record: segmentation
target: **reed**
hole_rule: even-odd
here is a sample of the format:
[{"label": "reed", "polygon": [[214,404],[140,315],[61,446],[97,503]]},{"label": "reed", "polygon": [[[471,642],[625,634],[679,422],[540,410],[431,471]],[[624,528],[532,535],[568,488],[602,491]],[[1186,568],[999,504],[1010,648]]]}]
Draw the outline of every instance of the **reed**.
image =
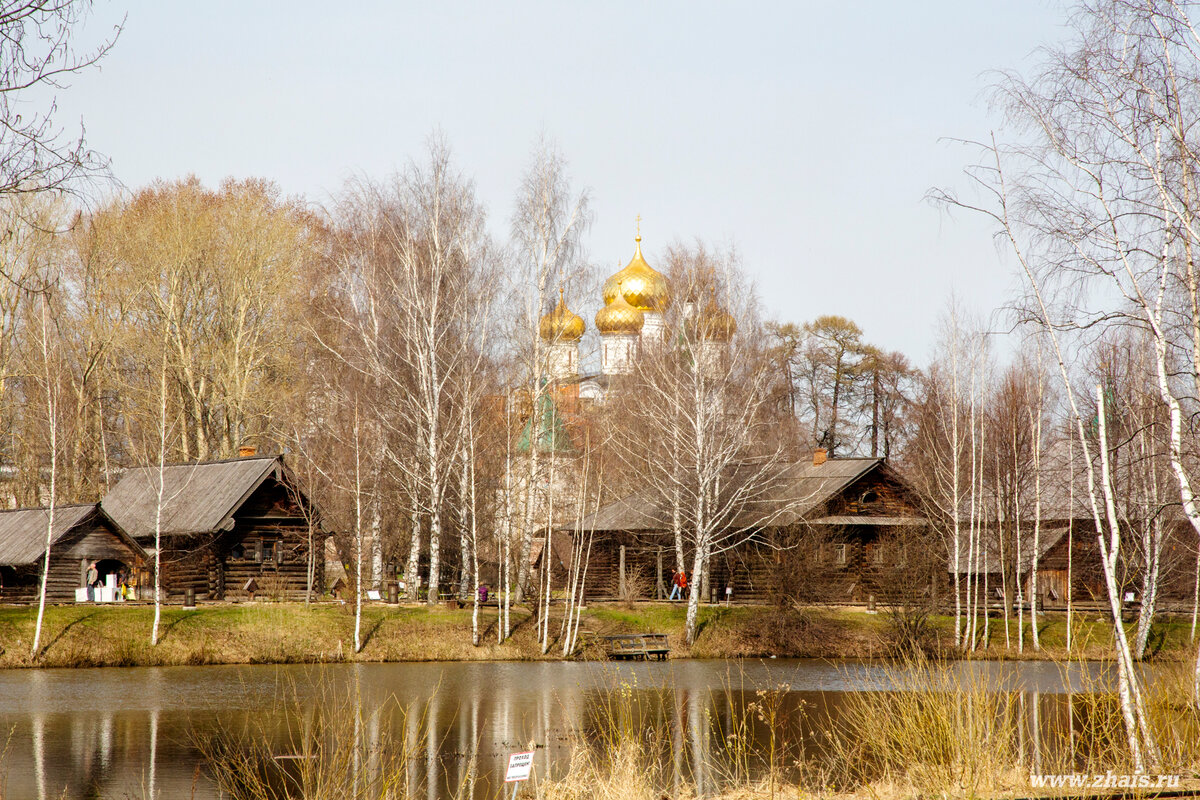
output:
[{"label": "reed", "polygon": [[[263,723],[248,723],[245,727],[196,738],[193,742],[208,763],[210,775],[224,796],[236,800],[366,800],[404,800],[430,797],[426,776],[414,767],[424,758],[428,735],[428,720],[421,711],[400,706],[392,696],[378,704],[367,705],[355,687],[320,684],[317,697],[302,697],[293,684],[280,693],[288,699],[289,724],[283,734]],[[468,771],[460,786],[451,787],[451,797],[470,797],[474,771]]]},{"label": "reed", "polygon": [[849,693],[840,716],[831,723],[830,735],[832,784],[847,790],[883,784],[920,795],[978,796],[1011,788],[1016,779],[1017,703],[1009,687],[982,673],[914,658],[887,669],[888,691],[871,691],[865,686]]},{"label": "reed", "polygon": [[[614,669],[604,691],[586,705],[562,774],[539,774],[518,789],[518,798],[545,800],[649,800],[701,797],[729,800],[778,800],[785,797],[876,798],[1032,796],[1030,774],[1131,772],[1119,709],[1107,676],[1081,664],[1060,664],[1084,684],[1074,695],[1039,696],[1020,692],[1002,672],[914,657],[891,665],[870,678],[846,675],[847,691],[835,706],[816,713],[796,700],[789,685],[750,686],[743,672],[732,670],[721,689],[699,705],[667,683],[645,687]],[[428,786],[429,775],[413,766],[427,762],[431,732],[420,708],[403,709],[391,698],[364,711],[364,700],[351,687],[321,687],[318,699],[294,699],[287,735],[252,725],[198,742],[224,795],[239,800],[411,798],[431,796],[480,800],[507,798],[511,788],[477,782],[474,760],[452,786]],[[1156,666],[1146,697],[1164,761],[1164,773],[1194,776],[1200,769],[1200,711],[1191,703],[1188,665]]]}]

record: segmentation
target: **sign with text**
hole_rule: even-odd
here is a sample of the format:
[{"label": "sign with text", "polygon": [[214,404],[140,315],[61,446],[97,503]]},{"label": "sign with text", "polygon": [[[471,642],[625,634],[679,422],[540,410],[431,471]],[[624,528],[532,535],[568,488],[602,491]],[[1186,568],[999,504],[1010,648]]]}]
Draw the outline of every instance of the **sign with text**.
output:
[{"label": "sign with text", "polygon": [[528,779],[533,765],[534,752],[511,753],[504,782],[524,781]]}]

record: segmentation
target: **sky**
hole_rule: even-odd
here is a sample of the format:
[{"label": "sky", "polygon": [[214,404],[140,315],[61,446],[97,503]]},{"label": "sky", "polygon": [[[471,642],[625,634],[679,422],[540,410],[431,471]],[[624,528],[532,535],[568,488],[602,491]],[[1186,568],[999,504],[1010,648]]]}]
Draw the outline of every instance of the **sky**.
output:
[{"label": "sky", "polygon": [[[608,275],[632,257],[635,217],[641,214],[644,252],[651,265],[668,242],[696,240],[736,248],[770,318],[800,323],[828,313],[856,320],[869,341],[925,365],[933,352],[937,323],[952,292],[968,308],[986,314],[1018,289],[1018,277],[986,221],[961,211],[950,215],[925,200],[931,187],[969,189],[961,169],[978,156],[950,139],[985,139],[1003,122],[986,101],[998,69],[1028,70],[1037,63],[1037,49],[1064,39],[1066,8],[1051,0],[929,0],[845,3],[405,2],[100,2],[79,41],[95,42],[123,18],[125,29],[99,69],[77,77],[57,95],[59,120],[68,126],[85,123],[89,145],[110,159],[113,174],[126,187],[195,174],[213,186],[226,177],[263,177],[316,204],[327,204],[349,177],[385,177],[421,157],[431,134],[441,131],[463,173],[473,177],[496,237],[507,238],[514,194],[540,137],[553,141],[568,161],[574,188],[588,191],[595,220],[586,238],[589,258]],[[578,310],[589,324],[600,304]]]}]

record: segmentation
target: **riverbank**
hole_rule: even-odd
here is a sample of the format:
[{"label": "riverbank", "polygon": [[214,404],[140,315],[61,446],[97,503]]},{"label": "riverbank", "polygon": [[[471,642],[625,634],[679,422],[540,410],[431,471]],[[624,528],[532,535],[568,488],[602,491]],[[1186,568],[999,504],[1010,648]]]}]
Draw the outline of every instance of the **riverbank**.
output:
[{"label": "riverbank", "polygon": [[[471,609],[375,604],[363,608],[362,652],[354,653],[354,607],[335,603],[311,604],[268,603],[204,604],[194,610],[164,607],[159,646],[149,645],[154,608],[142,605],[76,605],[47,607],[40,654],[30,656],[37,608],[0,606],[0,668],[290,663],[420,661],[533,660],[562,658],[561,645],[555,642],[543,657],[530,613],[522,607],[512,610],[513,636],[503,644],[496,644],[496,608],[481,611],[482,645],[471,646]],[[788,610],[743,606],[701,608],[698,640],[690,648],[683,643],[685,609],[682,604],[643,603],[631,608],[618,604],[596,604],[584,611],[580,641],[611,634],[653,632],[669,634],[673,658],[876,658],[893,654],[913,638],[891,615],[854,609],[817,608]],[[1097,613],[1075,615],[1072,653],[1066,651],[1066,626],[1063,614],[1046,615],[1040,622],[1042,651],[1033,651],[1029,626],[1025,625],[1025,652],[1018,653],[1016,624],[1010,620],[1007,648],[1002,620],[991,620],[989,645],[968,657],[1006,659],[1105,659],[1111,652],[1111,626]],[[1174,661],[1190,658],[1190,623],[1166,618],[1155,625],[1147,654],[1156,661]],[[949,653],[953,643],[953,618],[930,617],[915,640],[924,649]],[[598,644],[586,644],[579,655],[584,658],[604,658]]]}]

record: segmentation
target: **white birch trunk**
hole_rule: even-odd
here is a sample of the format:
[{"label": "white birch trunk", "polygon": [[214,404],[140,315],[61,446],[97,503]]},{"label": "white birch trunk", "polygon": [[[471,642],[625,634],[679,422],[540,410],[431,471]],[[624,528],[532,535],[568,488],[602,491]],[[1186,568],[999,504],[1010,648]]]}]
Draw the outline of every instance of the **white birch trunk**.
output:
[{"label": "white birch trunk", "polygon": [[157,646],[159,639],[162,597],[162,581],[161,577],[162,521],[165,499],[165,475],[167,432],[167,370],[166,351],[165,348],[160,373],[160,403],[158,469],[156,492],[155,517],[155,551],[154,614],[151,637],[151,646]]},{"label": "white birch trunk", "polygon": [[696,579],[706,569],[706,560],[708,545],[706,533],[699,538],[693,560],[692,571],[693,578],[689,584],[689,590],[685,624],[685,642],[690,646],[695,643],[701,590],[700,581]]},{"label": "white birch trunk", "polygon": [[419,563],[422,540],[422,527],[416,487],[412,487],[410,497],[410,546],[405,568],[405,581],[407,598],[412,602],[418,602],[420,584]]},{"label": "white birch trunk", "polygon": [[1069,657],[1072,649],[1073,639],[1073,522],[1075,517],[1074,448],[1074,438],[1069,438],[1068,443],[1068,499],[1067,560],[1066,602],[1067,606],[1066,617],[1066,650]]},{"label": "white birch trunk", "polygon": [[1041,554],[1041,530],[1042,508],[1041,485],[1041,460],[1045,396],[1044,387],[1043,353],[1041,339],[1039,339],[1037,354],[1038,387],[1037,391],[1036,420],[1034,427],[1034,450],[1033,454],[1035,479],[1034,488],[1034,519],[1033,550],[1030,575],[1030,607],[1032,644],[1035,651],[1040,651],[1040,636],[1038,628],[1038,564]]},{"label": "white birch trunk", "polygon": [[1102,388],[1098,383],[1095,388],[1097,401],[1102,487],[1109,530],[1109,542],[1105,542],[1103,534],[1098,537],[1103,570],[1113,616],[1118,662],[1118,690],[1131,753],[1136,771],[1140,773],[1145,771],[1148,761],[1150,768],[1157,769],[1160,759],[1146,718],[1139,681],[1122,618],[1122,600],[1116,574],[1120,544],[1120,531],[1115,502],[1109,459],[1107,432],[1107,415]]},{"label": "white birch trunk", "polygon": [[361,457],[361,441],[358,414],[358,405],[356,400],[354,429],[355,469],[354,500],[355,504],[354,534],[355,552],[355,610],[354,633],[354,653],[360,653],[362,646],[361,632],[363,583],[363,552],[364,548],[363,533]]},{"label": "white birch trunk", "polygon": [[34,637],[31,649],[31,658],[38,658],[41,636],[44,620],[47,590],[54,530],[54,520],[56,508],[57,474],[57,402],[50,367],[49,326],[47,316],[47,307],[46,288],[41,295],[41,345],[45,383],[47,419],[50,451],[50,481],[45,544],[39,593],[39,604]]},{"label": "white birch trunk", "polygon": [[959,335],[957,321],[957,311],[952,318],[951,363],[951,381],[952,407],[951,411],[952,465],[952,538],[954,565],[954,587],[955,601],[954,632],[955,648],[963,648],[963,614],[961,570],[961,502],[961,461],[959,373]]},{"label": "white birch trunk", "polygon": [[1019,482],[1015,472],[1017,468],[1017,454],[1016,443],[1014,438],[1014,460],[1013,491],[1015,516],[1014,523],[1016,559],[1016,591],[1018,607],[1018,653],[1024,653],[1024,592],[1021,578],[1022,556],[1022,548],[1021,543],[1022,535],[1021,522],[1022,510],[1020,500]]}]

